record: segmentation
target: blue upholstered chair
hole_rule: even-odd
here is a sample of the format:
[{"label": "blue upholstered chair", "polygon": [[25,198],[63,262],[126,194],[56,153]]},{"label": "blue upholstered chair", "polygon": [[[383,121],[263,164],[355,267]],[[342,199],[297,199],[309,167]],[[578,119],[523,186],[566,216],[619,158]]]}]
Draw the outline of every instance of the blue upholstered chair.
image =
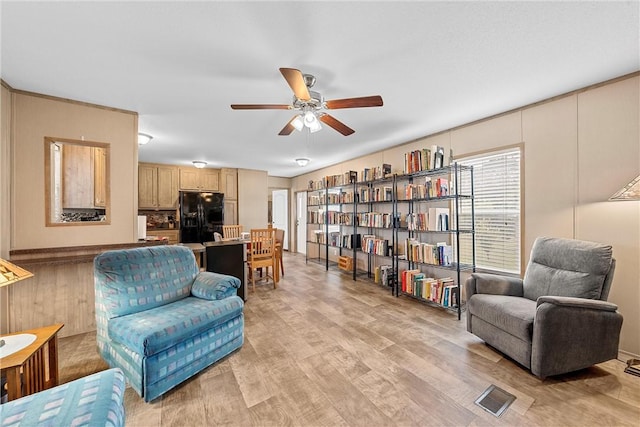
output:
[{"label": "blue upholstered chair", "polygon": [[244,338],[243,300],[235,295],[241,281],[235,277],[209,272],[200,272],[192,250],[185,246],[166,245],[104,252],[95,258],[94,266],[98,352],[109,365],[123,370],[128,382],[147,402],[154,399],[242,346]]},{"label": "blue upholstered chair", "polygon": [[117,427],[125,425],[125,413],[123,404],[125,388],[125,377],[120,369],[109,369],[27,396],[0,405],[0,426],[103,426]]},{"label": "blue upholstered chair", "polygon": [[623,319],[615,304],[606,301],[611,287],[615,265],[611,246],[569,239],[540,237],[534,243],[524,279],[514,278],[489,274],[473,273],[465,284],[467,303],[467,330],[527,368],[539,378],[576,371],[617,357],[620,333]]}]

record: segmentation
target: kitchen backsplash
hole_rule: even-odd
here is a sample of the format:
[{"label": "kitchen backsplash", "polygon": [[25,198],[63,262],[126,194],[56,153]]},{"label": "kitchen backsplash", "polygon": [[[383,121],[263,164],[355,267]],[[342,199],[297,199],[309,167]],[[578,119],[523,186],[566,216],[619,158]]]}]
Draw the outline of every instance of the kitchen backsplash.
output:
[{"label": "kitchen backsplash", "polygon": [[163,212],[159,211],[148,211],[140,210],[138,215],[145,215],[146,217],[147,229],[170,229],[179,228],[179,224],[176,219],[177,217],[174,211],[167,211]]}]

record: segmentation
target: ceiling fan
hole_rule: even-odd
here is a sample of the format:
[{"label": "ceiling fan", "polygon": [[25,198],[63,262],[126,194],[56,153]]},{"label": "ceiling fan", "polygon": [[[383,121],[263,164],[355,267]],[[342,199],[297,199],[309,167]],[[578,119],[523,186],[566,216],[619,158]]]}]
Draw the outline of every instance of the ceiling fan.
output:
[{"label": "ceiling fan", "polygon": [[296,110],[300,112],[294,116],[279,133],[279,135],[290,135],[294,129],[300,131],[306,126],[311,133],[319,131],[321,127],[319,121],[331,127],[345,136],[352,135],[355,131],[323,110],[332,109],[370,107],[376,107],[384,105],[380,95],[363,97],[327,100],[318,92],[309,89],[315,84],[316,79],[313,75],[303,74],[300,70],[291,68],[279,68],[280,71],[294,93],[292,104],[232,104],[231,108],[235,110],[276,109]]}]

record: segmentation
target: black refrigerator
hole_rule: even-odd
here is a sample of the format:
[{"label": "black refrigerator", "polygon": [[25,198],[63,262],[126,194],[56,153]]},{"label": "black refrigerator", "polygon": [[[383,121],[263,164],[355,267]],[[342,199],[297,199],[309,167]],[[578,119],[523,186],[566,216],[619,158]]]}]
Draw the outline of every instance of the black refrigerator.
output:
[{"label": "black refrigerator", "polygon": [[210,241],[214,241],[214,232],[218,232],[222,234],[222,227],[224,220],[224,195],[221,193],[207,192],[180,192],[180,243],[202,243]]}]

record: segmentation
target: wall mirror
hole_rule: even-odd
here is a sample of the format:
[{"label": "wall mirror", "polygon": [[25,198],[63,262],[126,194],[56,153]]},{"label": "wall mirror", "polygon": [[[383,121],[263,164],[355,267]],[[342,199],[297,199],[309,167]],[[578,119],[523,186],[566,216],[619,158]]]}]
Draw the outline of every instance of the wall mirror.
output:
[{"label": "wall mirror", "polygon": [[93,225],[110,224],[110,145],[106,143],[58,138],[45,137],[45,206],[46,226],[73,225]]}]

